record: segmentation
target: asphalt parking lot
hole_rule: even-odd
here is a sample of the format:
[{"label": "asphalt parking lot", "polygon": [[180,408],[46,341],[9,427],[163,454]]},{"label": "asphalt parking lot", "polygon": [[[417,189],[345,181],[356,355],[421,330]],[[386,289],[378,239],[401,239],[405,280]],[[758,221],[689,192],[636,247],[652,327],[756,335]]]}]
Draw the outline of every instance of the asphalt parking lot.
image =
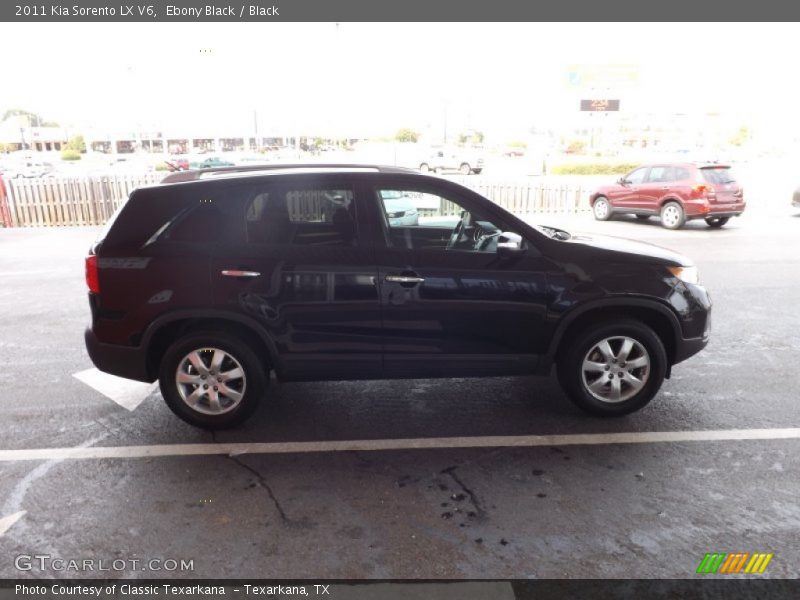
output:
[{"label": "asphalt parking lot", "polygon": [[[18,571],[15,556],[39,554],[78,559],[193,560],[193,571],[145,572],[133,566],[113,574],[132,577],[399,578],[691,577],[706,552],[774,552],[764,577],[797,577],[800,560],[800,436],[785,430],[800,427],[800,309],[800,216],[784,215],[746,216],[715,232],[696,222],[677,232],[625,219],[600,224],[586,219],[540,219],[543,223],[652,241],[694,257],[714,302],[712,341],[704,352],[675,368],[656,400],[638,414],[604,421],[586,416],[571,405],[552,378],[515,378],[271,384],[270,401],[241,429],[214,435],[191,428],[172,415],[155,389],[130,411],[72,376],[92,367],[81,338],[88,315],[82,261],[96,228],[0,230],[0,488],[0,577],[98,577],[98,572]],[[66,458],[55,451],[38,460],[20,460],[4,450],[128,447],[267,442],[266,452],[149,456]],[[695,431],[691,441],[652,441],[644,434],[634,443],[616,443],[613,435],[591,445],[576,444],[572,435]],[[378,449],[386,440],[429,440],[429,448]],[[717,439],[705,432],[765,430],[751,439]],[[296,442],[318,442],[314,452],[285,452]],[[550,435],[560,438],[515,446],[510,441]],[[364,441],[357,451],[334,442]]]}]

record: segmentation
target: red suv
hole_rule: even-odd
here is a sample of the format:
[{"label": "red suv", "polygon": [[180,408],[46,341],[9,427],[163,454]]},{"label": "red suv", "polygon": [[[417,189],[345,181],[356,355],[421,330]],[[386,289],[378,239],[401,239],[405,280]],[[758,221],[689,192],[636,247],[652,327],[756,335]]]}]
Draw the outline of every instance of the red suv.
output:
[{"label": "red suv", "polygon": [[714,164],[675,163],[646,165],[634,170],[618,180],[614,185],[604,186],[595,191],[590,198],[594,215],[597,220],[608,220],[613,214],[632,214],[643,220],[659,214],[663,226],[670,229],[680,229],[687,220],[703,218],[710,227],[722,227],[731,217],[741,215],[745,208],[742,188],[732,177],[729,166]]}]

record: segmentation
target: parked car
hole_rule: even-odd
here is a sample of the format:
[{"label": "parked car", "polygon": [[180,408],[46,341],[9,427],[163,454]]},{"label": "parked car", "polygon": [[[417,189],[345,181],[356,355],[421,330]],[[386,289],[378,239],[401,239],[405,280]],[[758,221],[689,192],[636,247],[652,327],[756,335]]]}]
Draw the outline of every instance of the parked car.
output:
[{"label": "parked car", "polygon": [[602,186],[592,194],[590,199],[594,216],[598,220],[607,220],[616,214],[633,214],[640,219],[647,219],[653,216],[660,216],[661,224],[668,229],[680,229],[687,220],[704,219],[709,227],[718,228],[724,226],[730,218],[741,215],[745,208],[743,189],[734,179],[729,166],[718,164],[673,163],[641,166],[622,177],[613,185]]},{"label": "parked car", "polygon": [[233,162],[221,158],[217,156],[208,156],[210,157],[205,157],[200,160],[190,162],[189,167],[192,169],[202,169],[222,167],[235,166]]},{"label": "parked car", "polygon": [[[395,167],[303,165],[255,171],[190,172],[196,179],[137,189],[110,220],[85,259],[91,322],[84,336],[91,360],[102,371],[141,381],[159,380],[164,401],[181,419],[204,428],[232,427],[249,417],[266,396],[271,371],[281,381],[548,375],[554,366],[565,393],[582,409],[601,416],[623,415],[647,405],[676,365],[701,350],[709,339],[710,300],[690,259],[660,247],[618,238],[574,235],[560,229],[529,225],[482,196],[454,182]],[[393,224],[381,206],[386,191],[391,200],[407,195],[440,213],[416,224]]]},{"label": "parked car", "polygon": [[392,190],[380,190],[383,206],[390,226],[414,226],[419,224],[419,216],[417,207],[411,198],[398,191]]},{"label": "parked car", "polygon": [[456,171],[464,175],[475,174],[479,174],[483,171],[484,160],[479,151],[467,148],[453,147],[441,147],[432,149],[431,153],[420,161],[419,168],[420,172],[425,173],[432,171],[439,172],[452,171]]},{"label": "parked car", "polygon": [[165,163],[170,171],[177,171],[188,170],[190,166],[188,158],[183,156],[173,156],[165,161]]},{"label": "parked car", "polygon": [[794,192],[793,196],[792,205],[796,208],[800,208],[800,187],[798,187]]},{"label": "parked car", "polygon": [[36,158],[15,158],[9,160],[4,167],[4,174],[7,179],[18,178],[38,178],[50,176],[54,173],[54,167],[52,163],[46,162]]}]

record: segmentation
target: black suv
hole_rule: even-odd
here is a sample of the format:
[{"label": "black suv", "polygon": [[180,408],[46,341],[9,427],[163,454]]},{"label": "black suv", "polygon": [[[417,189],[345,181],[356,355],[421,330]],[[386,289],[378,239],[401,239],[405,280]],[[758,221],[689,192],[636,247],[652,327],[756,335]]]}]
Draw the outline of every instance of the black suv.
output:
[{"label": "black suv", "polygon": [[[177,415],[198,427],[232,427],[251,415],[266,393],[271,370],[281,381],[376,379],[550,374],[554,364],[563,389],[578,406],[596,415],[620,415],[642,408],[656,393],[673,365],[703,349],[709,337],[710,300],[689,259],[656,246],[616,238],[573,235],[559,229],[528,225],[485,198],[451,181],[398,168],[366,166],[290,166],[187,171],[168,176],[170,183],[137,189],[111,220],[85,260],[92,321],[84,336],[93,364],[108,373],[143,381],[159,380],[164,399]],[[411,225],[387,216],[386,198],[403,198],[416,207],[419,218]]]}]

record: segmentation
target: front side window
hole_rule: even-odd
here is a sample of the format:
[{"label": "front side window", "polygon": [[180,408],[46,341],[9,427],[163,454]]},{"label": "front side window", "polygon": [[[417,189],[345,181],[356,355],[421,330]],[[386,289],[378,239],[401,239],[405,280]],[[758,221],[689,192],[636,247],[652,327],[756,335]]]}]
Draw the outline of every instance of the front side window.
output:
[{"label": "front side window", "polygon": [[398,188],[380,188],[375,191],[380,204],[387,244],[392,247],[413,250],[432,250],[464,252],[496,253],[498,242],[505,241],[503,224],[478,210],[468,208],[461,202],[437,192]]},{"label": "front side window", "polygon": [[248,204],[246,212],[247,238],[249,243],[279,245],[308,246],[353,246],[357,243],[355,207],[352,189],[322,188],[310,187],[306,188],[275,188],[257,192]]},{"label": "front side window", "polygon": [[637,169],[629,174],[626,178],[627,181],[632,184],[641,184],[644,180],[645,176],[647,172],[647,167]]}]

